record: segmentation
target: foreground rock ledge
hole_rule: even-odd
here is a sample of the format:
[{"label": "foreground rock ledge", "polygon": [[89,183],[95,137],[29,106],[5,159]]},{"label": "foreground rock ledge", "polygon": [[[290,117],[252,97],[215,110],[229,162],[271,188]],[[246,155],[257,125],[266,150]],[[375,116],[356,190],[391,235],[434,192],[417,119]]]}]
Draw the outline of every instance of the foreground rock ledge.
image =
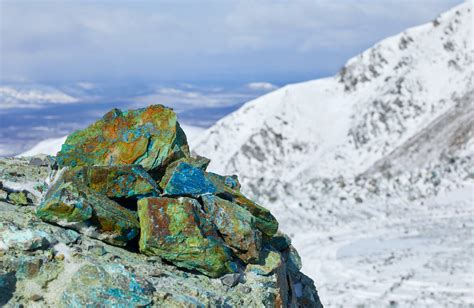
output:
[{"label": "foreground rock ledge", "polygon": [[[0,283],[7,291],[0,294],[0,305],[37,302],[43,305],[64,306],[105,305],[144,306],[184,306],[321,307],[313,282],[301,273],[299,257],[287,236],[277,233],[278,223],[268,210],[245,197],[240,191],[240,185],[236,176],[222,176],[205,171],[209,161],[202,157],[191,157],[184,133],[180,129],[173,111],[158,104],[144,109],[122,112],[114,109],[96,123],[68,138],[57,158],[49,157],[45,166],[31,165],[25,160],[0,160],[0,180],[6,193],[0,195],[7,203],[0,203]],[[32,197],[16,203],[10,194],[20,194]],[[149,146],[141,147],[143,137]],[[24,184],[25,190],[17,191]],[[217,277],[221,282],[212,282]]]}]

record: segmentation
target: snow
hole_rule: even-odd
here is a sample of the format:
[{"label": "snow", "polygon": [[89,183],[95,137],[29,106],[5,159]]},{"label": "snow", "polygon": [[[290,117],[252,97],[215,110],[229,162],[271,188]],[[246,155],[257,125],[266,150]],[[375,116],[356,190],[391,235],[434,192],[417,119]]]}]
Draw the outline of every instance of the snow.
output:
[{"label": "snow", "polygon": [[60,242],[55,245],[54,246],[53,248],[57,256],[58,255],[64,255],[66,261],[69,261],[71,257],[71,249],[65,244]]},{"label": "snow", "polygon": [[[62,144],[66,141],[67,136],[62,136],[64,137],[46,139],[40,142],[27,151],[22,153],[17,156],[20,157],[29,157],[42,154],[47,155],[51,155],[55,156],[61,149]],[[182,129],[184,130],[191,148],[193,148],[195,144],[195,140],[199,138],[200,134],[205,130],[199,127],[187,125],[181,125]]]},{"label": "snow", "polygon": [[62,136],[64,137],[46,139],[40,142],[27,151],[22,153],[17,156],[22,157],[28,157],[42,154],[55,156],[60,150],[62,145],[65,141],[67,137],[68,136]]},{"label": "snow", "polygon": [[472,232],[474,225],[474,106],[472,30],[472,11],[470,2],[466,2],[437,17],[433,22],[410,29],[382,41],[349,61],[336,76],[288,85],[249,102],[235,112],[222,119],[201,135],[194,152],[211,158],[210,171],[239,175],[244,192],[272,210],[279,221],[281,230],[289,234],[303,261],[303,271],[315,280],[323,303],[330,307],[393,307],[474,306],[474,267],[471,258],[474,247]]},{"label": "snow", "polygon": [[255,180],[261,177],[269,178],[285,174],[288,181],[302,177],[329,176],[336,174],[348,174],[355,175],[363,172],[377,161],[400,146],[423,127],[430,123],[454,106],[472,88],[472,50],[466,47],[473,45],[469,21],[471,14],[467,3],[439,17],[440,26],[430,24],[410,29],[399,35],[386,39],[360,55],[351,59],[337,76],[286,86],[249,102],[236,112],[222,119],[203,135],[195,151],[211,158],[210,168],[218,172],[238,173],[244,178]]},{"label": "snow", "polygon": [[[343,226],[332,226],[321,221],[319,228],[311,228],[293,235],[293,243],[303,257],[303,271],[316,280],[321,298],[329,306],[343,306],[361,304],[369,306],[388,306],[392,301],[403,306],[413,305],[418,307],[428,305],[445,306],[474,304],[474,283],[472,279],[473,271],[471,257],[474,246],[472,235],[473,218],[472,205],[472,193],[473,185],[448,192],[440,197],[430,198],[419,204],[414,202],[403,205],[392,200],[383,206],[373,201],[364,203],[364,207],[354,207],[351,219]],[[448,206],[452,211],[445,211]],[[370,218],[365,217],[370,212]]]},{"label": "snow", "polygon": [[200,127],[188,125],[184,125],[180,124],[181,127],[185,133],[187,138],[188,143],[191,149],[194,149],[196,142],[200,137],[205,130],[205,129]]}]

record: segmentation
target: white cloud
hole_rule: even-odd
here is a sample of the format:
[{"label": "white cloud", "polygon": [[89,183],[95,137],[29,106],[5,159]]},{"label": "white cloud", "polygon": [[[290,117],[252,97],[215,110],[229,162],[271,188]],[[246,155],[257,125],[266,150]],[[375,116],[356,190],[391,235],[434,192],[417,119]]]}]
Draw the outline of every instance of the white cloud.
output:
[{"label": "white cloud", "polygon": [[0,109],[21,108],[40,108],[48,104],[66,104],[79,102],[77,99],[60,91],[53,89],[32,89],[17,89],[13,87],[5,86],[0,86]]},{"label": "white cloud", "polygon": [[167,87],[158,89],[155,93],[148,94],[131,99],[136,102],[135,107],[153,104],[163,104],[174,108],[178,112],[198,107],[223,107],[245,102],[256,96],[249,93],[234,91],[216,91],[216,89],[206,90],[199,90],[195,88],[187,89],[182,89]]},{"label": "white cloud", "polygon": [[252,90],[269,91],[279,88],[277,86],[271,83],[265,82],[253,82],[248,84],[247,83],[247,87]]},{"label": "white cloud", "polygon": [[88,82],[79,82],[78,81],[77,86],[85,90],[92,90],[96,88],[96,85],[94,83]]}]

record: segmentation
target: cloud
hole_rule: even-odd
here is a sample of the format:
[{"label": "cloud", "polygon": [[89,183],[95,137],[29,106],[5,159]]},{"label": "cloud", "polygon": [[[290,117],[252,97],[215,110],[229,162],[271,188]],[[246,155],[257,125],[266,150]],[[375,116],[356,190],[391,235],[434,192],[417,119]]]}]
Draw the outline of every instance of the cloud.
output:
[{"label": "cloud", "polygon": [[132,5],[123,1],[23,1],[3,0],[0,21],[2,80],[29,80],[35,82],[76,82],[84,80],[95,82],[122,80],[186,81],[249,81],[257,79],[278,82],[330,74],[343,65],[344,61],[383,38],[403,30],[408,27],[429,21],[441,12],[461,2],[461,0],[439,0],[333,1],[329,0],[311,1],[196,1],[186,0],[177,2],[161,1],[138,1]]},{"label": "cloud", "polygon": [[277,86],[271,83],[265,82],[254,82],[247,84],[247,87],[252,90],[266,91],[270,91],[278,88]]},{"label": "cloud", "polygon": [[140,107],[152,104],[163,104],[174,108],[176,112],[180,112],[191,109],[198,108],[209,108],[231,106],[236,104],[243,103],[255,97],[255,95],[247,92],[248,91],[227,90],[215,88],[208,89],[204,88],[200,89],[192,87],[178,88],[168,87],[164,87],[158,89],[152,93],[136,97],[131,100],[135,102],[135,107]]},{"label": "cloud", "polygon": [[78,82],[77,85],[79,88],[86,90],[92,90],[96,88],[96,85],[94,83],[88,82]]},{"label": "cloud", "polygon": [[50,104],[68,104],[77,102],[79,100],[58,90],[45,88],[41,89],[36,88],[30,89],[19,89],[7,86],[0,86],[0,109],[23,108],[40,108]]}]

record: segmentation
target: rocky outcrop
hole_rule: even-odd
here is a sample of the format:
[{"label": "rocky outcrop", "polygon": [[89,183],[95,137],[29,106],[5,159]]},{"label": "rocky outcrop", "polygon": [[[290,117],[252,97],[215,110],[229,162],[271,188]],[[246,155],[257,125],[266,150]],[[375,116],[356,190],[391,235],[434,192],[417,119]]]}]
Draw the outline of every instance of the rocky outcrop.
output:
[{"label": "rocky outcrop", "polygon": [[[122,306],[194,307],[215,306],[282,307],[321,307],[313,281],[302,274],[299,256],[286,236],[278,232],[278,222],[268,210],[245,197],[240,191],[240,184],[236,176],[223,176],[207,172],[208,158],[190,156],[185,138],[180,130],[174,112],[162,106],[152,106],[145,109],[122,112],[114,109],[93,125],[70,136],[56,159],[51,157],[41,165],[22,159],[0,161],[2,188],[6,193],[0,206],[0,284],[7,288],[0,298],[0,304],[14,305],[37,302],[42,305],[59,306],[109,305]],[[19,193],[34,197],[24,199],[12,197]]]}]

